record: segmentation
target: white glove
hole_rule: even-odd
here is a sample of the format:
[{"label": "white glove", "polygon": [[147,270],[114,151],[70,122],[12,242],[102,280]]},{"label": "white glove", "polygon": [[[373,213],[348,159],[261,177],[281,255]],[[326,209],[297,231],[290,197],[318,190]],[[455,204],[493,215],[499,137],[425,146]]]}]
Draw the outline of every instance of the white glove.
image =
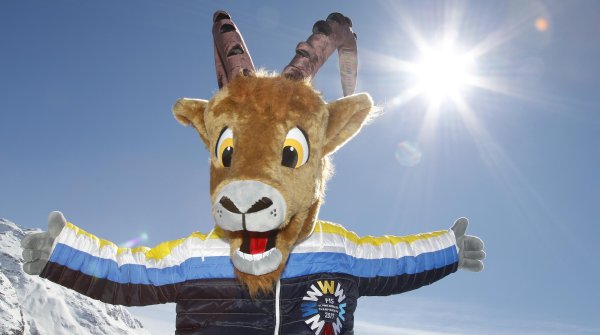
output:
[{"label": "white glove", "polygon": [[24,259],[23,270],[30,275],[39,275],[47,264],[54,241],[66,224],[66,220],[61,212],[57,211],[49,213],[48,222],[48,232],[35,233],[27,235],[21,242],[21,246],[23,249],[22,255]]},{"label": "white glove", "polygon": [[483,260],[487,254],[483,251],[484,245],[482,240],[476,236],[464,235],[469,223],[468,219],[464,218],[459,218],[454,224],[451,229],[454,233],[457,244],[459,256],[459,269],[464,269],[470,271],[478,272],[484,269]]}]

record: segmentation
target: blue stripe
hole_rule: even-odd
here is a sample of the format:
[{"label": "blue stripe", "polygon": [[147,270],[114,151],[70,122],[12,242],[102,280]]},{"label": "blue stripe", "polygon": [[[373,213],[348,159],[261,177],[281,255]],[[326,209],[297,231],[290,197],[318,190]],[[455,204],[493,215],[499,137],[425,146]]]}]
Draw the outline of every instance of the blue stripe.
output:
[{"label": "blue stripe", "polygon": [[[143,265],[127,264],[120,266],[113,260],[99,258],[66,245],[58,243],[50,258],[51,262],[55,263],[97,278],[106,279],[119,283],[144,284],[158,286],[168,284],[180,283],[188,280],[218,278],[234,278],[234,270],[229,256],[217,256],[201,258],[197,257],[190,258],[179,265],[161,269],[147,268]],[[455,245],[442,250],[421,254],[415,257],[407,256],[397,259],[384,258],[380,259],[366,259],[356,258],[346,254],[324,252],[291,254],[286,267],[282,275],[283,279],[319,273],[343,273],[359,277],[394,276],[406,274],[414,274],[450,265],[458,261],[458,257]]]},{"label": "blue stripe", "polygon": [[328,253],[326,252],[290,254],[288,263],[283,273],[282,278],[289,278],[318,273],[344,273],[355,276],[369,278],[380,276],[396,276],[404,274],[413,274],[446,266],[454,263],[458,261],[458,256],[455,245],[441,250],[433,252],[423,253],[417,256],[407,256],[396,259],[391,258],[371,259],[356,258],[346,254],[340,253]]},{"label": "blue stripe", "polygon": [[106,279],[119,283],[146,284],[157,286],[178,283],[194,279],[225,278],[234,278],[233,266],[228,256],[214,257],[205,257],[204,261],[198,257],[190,258],[178,265],[161,269],[153,268],[147,268],[143,265],[127,264],[120,266],[113,260],[99,258],[66,245],[58,243],[50,258],[51,262],[55,263],[97,278]]}]

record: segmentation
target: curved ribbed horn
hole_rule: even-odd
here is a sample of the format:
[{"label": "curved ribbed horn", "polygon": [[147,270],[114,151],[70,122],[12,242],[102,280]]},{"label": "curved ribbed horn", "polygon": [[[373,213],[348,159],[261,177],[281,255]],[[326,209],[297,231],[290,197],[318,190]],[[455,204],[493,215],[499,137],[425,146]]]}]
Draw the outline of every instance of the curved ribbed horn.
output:
[{"label": "curved ribbed horn", "polygon": [[232,79],[241,72],[246,75],[254,72],[254,66],[250,55],[242,37],[233,21],[228,13],[224,11],[216,11],[213,16],[213,31],[214,44],[215,62],[217,77],[219,88],[223,87]]},{"label": "curved ribbed horn", "polygon": [[319,21],[314,24],[313,29],[313,34],[304,42],[299,43],[296,49],[296,55],[283,71],[283,75],[291,79],[300,80],[314,76],[334,50],[338,50],[341,79],[344,97],[353,93],[356,85],[357,69],[357,52],[356,35],[352,30],[352,23],[350,19],[339,13],[332,13],[327,17],[326,21]]}]

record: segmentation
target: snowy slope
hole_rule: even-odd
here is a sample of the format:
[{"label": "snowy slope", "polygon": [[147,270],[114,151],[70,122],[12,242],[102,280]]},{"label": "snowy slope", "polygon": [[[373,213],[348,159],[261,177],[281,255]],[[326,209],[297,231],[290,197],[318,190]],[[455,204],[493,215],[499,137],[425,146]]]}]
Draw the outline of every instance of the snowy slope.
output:
[{"label": "snowy slope", "polygon": [[109,305],[86,297],[76,292],[66,289],[47,280],[28,275],[22,271],[22,260],[20,242],[25,235],[35,231],[22,228],[4,219],[0,219],[0,334],[70,334],[150,334],[124,307]]},{"label": "snowy slope", "polygon": [[0,272],[0,332],[3,334],[15,335],[24,333],[24,325],[23,316],[16,292],[9,280],[4,274]]}]

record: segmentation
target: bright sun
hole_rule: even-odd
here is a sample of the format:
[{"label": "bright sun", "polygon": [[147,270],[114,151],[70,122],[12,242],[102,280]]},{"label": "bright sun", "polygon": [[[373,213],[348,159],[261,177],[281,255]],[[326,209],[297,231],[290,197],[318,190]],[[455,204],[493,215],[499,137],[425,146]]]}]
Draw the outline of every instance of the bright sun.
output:
[{"label": "bright sun", "polygon": [[431,102],[438,103],[448,98],[454,100],[461,97],[465,88],[469,85],[469,79],[473,69],[473,59],[468,56],[468,54],[448,46],[442,46],[435,48],[429,48],[423,52],[422,58],[414,65],[413,73],[417,82],[418,90],[427,96]]},{"label": "bright sun", "polygon": [[[410,49],[416,51],[410,59],[374,53],[372,61],[384,73],[391,71],[397,74],[401,89],[386,101],[386,108],[404,111],[408,109],[423,117],[416,136],[402,141],[397,147],[396,158],[401,165],[416,166],[427,154],[418,148],[428,148],[430,154],[436,151],[432,148],[444,142],[435,140],[448,133],[466,131],[471,134],[483,161],[494,174],[500,177],[503,185],[508,180],[523,180],[522,176],[486,128],[485,124],[479,120],[478,109],[487,108],[487,96],[477,96],[483,92],[498,94],[513,98],[532,100],[530,88],[522,86],[522,73],[516,79],[511,76],[514,70],[505,68],[513,62],[504,60],[511,48],[503,50],[502,46],[516,38],[520,38],[531,29],[530,14],[524,14],[523,18],[507,24],[483,35],[472,24],[477,21],[465,16],[463,2],[448,2],[457,4],[443,8],[443,17],[436,11],[429,21],[429,16],[419,17],[419,22],[428,28],[421,31],[400,5],[391,7],[400,18],[399,25],[402,31],[397,37]],[[548,21],[542,17],[535,22],[535,27],[540,34],[548,29]],[[416,104],[401,108],[418,98],[424,103],[421,107]],[[424,32],[430,32],[432,36],[428,39]],[[460,122],[454,122],[457,116]]]}]

